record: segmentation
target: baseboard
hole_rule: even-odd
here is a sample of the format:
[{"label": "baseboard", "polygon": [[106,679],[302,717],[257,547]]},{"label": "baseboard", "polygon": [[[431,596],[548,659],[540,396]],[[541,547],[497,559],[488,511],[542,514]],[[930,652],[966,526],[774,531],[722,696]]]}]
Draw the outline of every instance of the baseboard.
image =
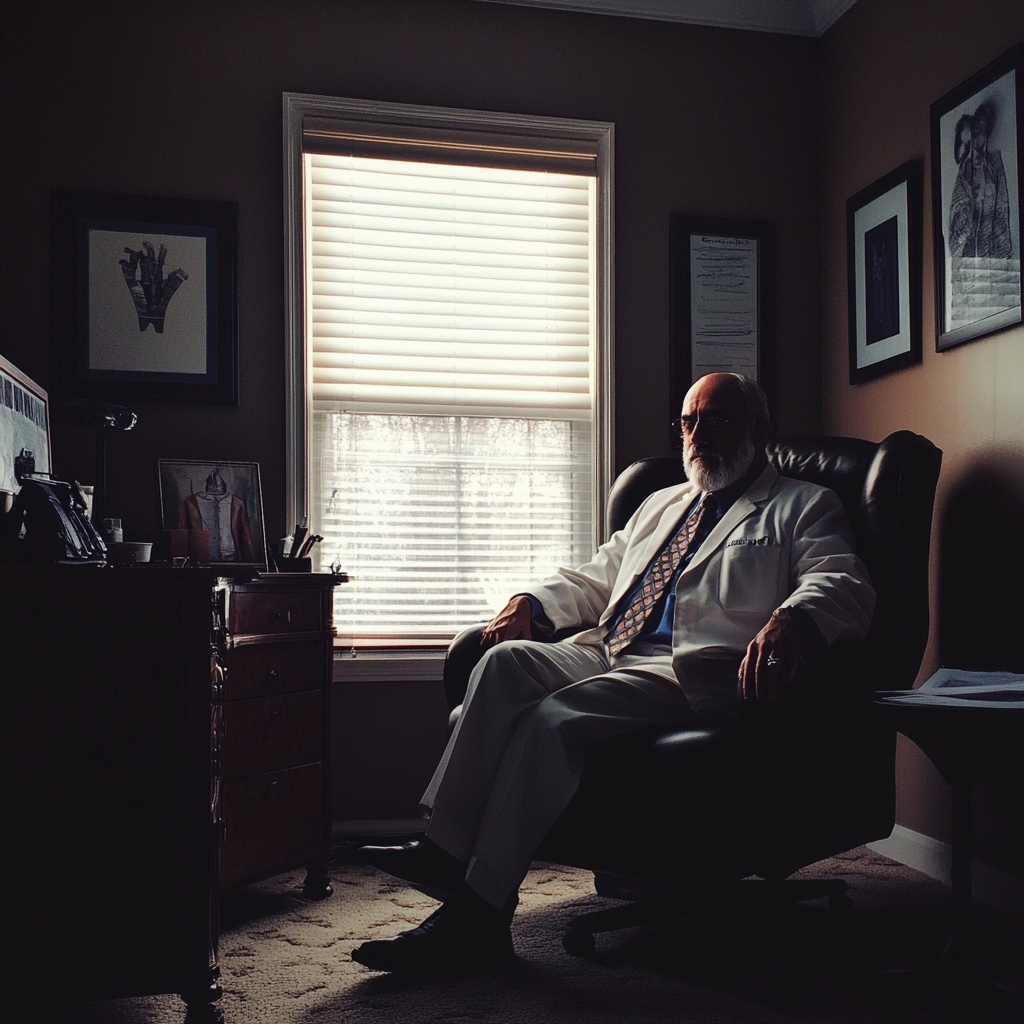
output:
[{"label": "baseboard", "polygon": [[[950,881],[951,847],[947,844],[897,824],[889,838],[867,844],[870,849],[941,881],[948,885]],[[986,864],[975,861],[972,870],[972,891],[975,898],[1019,920],[1024,920],[1024,880]]]}]

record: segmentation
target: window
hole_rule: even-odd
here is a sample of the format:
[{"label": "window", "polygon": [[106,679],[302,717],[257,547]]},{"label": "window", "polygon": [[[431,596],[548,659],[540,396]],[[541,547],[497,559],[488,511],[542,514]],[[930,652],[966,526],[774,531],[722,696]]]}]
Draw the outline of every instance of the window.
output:
[{"label": "window", "polygon": [[514,593],[562,565],[585,561],[597,540],[610,464],[610,125],[285,94],[286,244],[288,248],[289,380],[288,496],[290,521],[309,517],[324,567],[335,562],[356,578],[336,591],[338,635],[355,646],[444,642],[466,625],[490,617]]}]

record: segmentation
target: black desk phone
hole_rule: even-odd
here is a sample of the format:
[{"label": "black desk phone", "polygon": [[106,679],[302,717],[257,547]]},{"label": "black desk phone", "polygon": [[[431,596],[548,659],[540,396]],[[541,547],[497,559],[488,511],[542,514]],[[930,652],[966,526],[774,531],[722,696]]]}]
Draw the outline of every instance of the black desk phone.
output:
[{"label": "black desk phone", "polygon": [[0,560],[5,564],[38,565],[103,565],[106,561],[106,546],[88,518],[85,497],[77,481],[71,484],[53,479],[47,474],[35,474],[32,453],[24,449],[15,461],[15,474],[20,487],[10,511],[0,517]]}]

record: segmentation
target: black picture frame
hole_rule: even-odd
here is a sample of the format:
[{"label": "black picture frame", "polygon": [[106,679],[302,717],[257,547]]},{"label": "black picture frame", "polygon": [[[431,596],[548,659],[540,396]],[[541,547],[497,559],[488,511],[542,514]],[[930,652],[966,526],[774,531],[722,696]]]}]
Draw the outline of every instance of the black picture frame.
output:
[{"label": "black picture frame", "polygon": [[237,344],[237,203],[221,201],[56,190],[51,193],[51,274],[54,376],[60,398],[238,405]]},{"label": "black picture frame", "polygon": [[1021,246],[1024,229],[1020,200],[1020,176],[1024,153],[1021,113],[1024,108],[1024,84],[1021,73],[1024,44],[1018,44],[930,106],[932,208],[935,274],[936,348],[939,352],[1021,323]]},{"label": "black picture frame", "polygon": [[861,384],[896,370],[922,362],[922,164],[911,159],[847,200],[847,255],[849,338],[849,384]]},{"label": "black picture frame", "polygon": [[[670,422],[678,416],[687,390],[696,379],[712,371],[740,372],[755,378],[765,392],[773,419],[775,415],[776,349],[776,282],[775,225],[768,222],[674,214],[670,216]],[[671,445],[680,447],[680,439],[670,431]]]},{"label": "black picture frame", "polygon": [[161,524],[164,530],[189,529],[210,529],[210,523],[215,520],[223,526],[223,521],[215,516],[208,522],[199,504],[199,496],[209,493],[221,501],[229,501],[230,538],[235,557],[215,558],[220,542],[211,536],[211,566],[250,566],[267,570],[267,555],[259,463],[254,462],[159,459],[157,463]]}]

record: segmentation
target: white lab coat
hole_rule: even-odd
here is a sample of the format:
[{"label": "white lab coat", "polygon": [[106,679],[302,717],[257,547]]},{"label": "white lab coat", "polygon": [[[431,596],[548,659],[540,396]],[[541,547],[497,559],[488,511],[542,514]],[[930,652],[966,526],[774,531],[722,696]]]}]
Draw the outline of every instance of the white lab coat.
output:
[{"label": "white lab coat", "polygon": [[[864,638],[876,600],[865,567],[854,552],[850,525],[838,497],[826,487],[782,477],[769,465],[715,526],[677,582],[673,638],[673,663],[680,677],[695,660],[739,657],[776,608],[799,605],[812,619],[827,641]],[[555,629],[582,628],[569,642],[595,644],[610,630],[617,605],[677,529],[683,514],[700,490],[689,482],[652,493],[623,528],[602,545],[592,561],[577,569],[562,569],[532,589]]]}]

